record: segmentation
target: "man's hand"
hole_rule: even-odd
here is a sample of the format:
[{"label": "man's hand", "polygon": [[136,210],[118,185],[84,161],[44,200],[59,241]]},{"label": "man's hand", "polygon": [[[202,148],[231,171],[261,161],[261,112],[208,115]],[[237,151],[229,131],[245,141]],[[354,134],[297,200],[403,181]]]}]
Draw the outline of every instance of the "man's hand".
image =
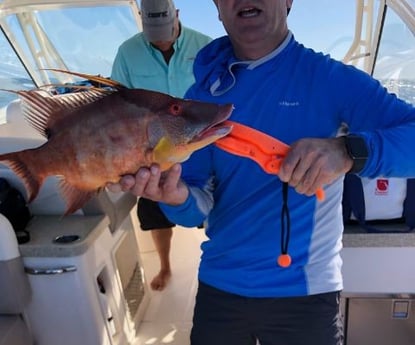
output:
[{"label": "man's hand", "polygon": [[179,205],[185,202],[189,194],[188,188],[180,178],[181,174],[181,164],[176,164],[167,171],[161,173],[159,166],[154,164],[149,168],[140,168],[135,176],[131,175],[123,176],[119,182],[115,184],[108,184],[107,187],[111,192],[128,191],[137,196],[172,205]]},{"label": "man's hand", "polygon": [[283,161],[278,175],[282,181],[287,182],[291,186],[295,188],[298,193],[310,196],[314,194],[318,188],[331,183],[337,178],[351,169],[353,163],[347,152],[343,138],[339,137],[338,138],[320,139],[308,138],[299,140],[291,145],[291,149]]}]

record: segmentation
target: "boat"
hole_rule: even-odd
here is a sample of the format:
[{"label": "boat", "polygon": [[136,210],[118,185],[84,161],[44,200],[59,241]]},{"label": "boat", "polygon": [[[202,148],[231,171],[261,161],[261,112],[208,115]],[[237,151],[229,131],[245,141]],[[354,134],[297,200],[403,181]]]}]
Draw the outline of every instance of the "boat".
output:
[{"label": "boat", "polygon": [[[7,219],[0,214],[0,345],[126,345],[189,344],[201,242],[206,239],[202,229],[187,229],[176,226],[172,250],[173,278],[163,293],[151,291],[149,281],[158,270],[158,259],[149,234],[141,231],[136,214],[136,199],[129,194],[102,192],[83,208],[72,215],[62,217],[65,205],[58,192],[59,179],[51,176],[42,188],[39,195],[29,206],[32,216],[24,232],[22,241]],[[73,92],[73,86],[88,86],[88,80],[48,70],[54,68],[108,77],[119,44],[142,29],[138,3],[133,0],[0,0],[0,89],[25,90],[49,85],[48,90],[52,95]],[[407,102],[415,103],[415,0],[357,0],[353,1],[295,0],[288,24],[298,40],[307,45],[363,70],[378,79],[382,84]],[[415,238],[414,232],[397,233],[386,230],[376,233],[369,233],[358,225],[345,226],[342,249],[344,285],[341,301],[345,332],[345,345],[393,344],[413,345],[415,341]],[[20,101],[14,93],[0,92],[0,153],[41,145],[45,140],[23,119]],[[0,165],[0,176],[25,195],[23,184],[6,166]],[[176,4],[184,14],[192,5],[177,0]],[[216,18],[212,18],[212,25],[220,25]]]}]

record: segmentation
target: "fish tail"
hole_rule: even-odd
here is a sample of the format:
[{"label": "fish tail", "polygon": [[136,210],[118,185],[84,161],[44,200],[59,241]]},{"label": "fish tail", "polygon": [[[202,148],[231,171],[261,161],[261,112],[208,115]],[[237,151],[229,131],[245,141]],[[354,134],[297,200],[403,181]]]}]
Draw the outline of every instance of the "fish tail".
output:
[{"label": "fish tail", "polygon": [[36,174],[33,173],[31,168],[25,163],[24,154],[26,150],[23,151],[4,154],[0,154],[0,161],[9,167],[23,182],[26,188],[28,196],[28,204],[38,195],[40,187],[43,182],[43,178],[39,178]]}]

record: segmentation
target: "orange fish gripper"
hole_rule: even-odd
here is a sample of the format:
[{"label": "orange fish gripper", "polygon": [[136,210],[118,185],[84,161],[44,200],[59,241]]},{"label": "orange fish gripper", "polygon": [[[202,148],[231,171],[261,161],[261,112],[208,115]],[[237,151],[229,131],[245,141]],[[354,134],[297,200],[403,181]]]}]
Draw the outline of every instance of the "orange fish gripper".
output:
[{"label": "orange fish gripper", "polygon": [[[219,148],[234,155],[250,158],[260,165],[263,170],[268,173],[278,175],[282,161],[290,149],[290,146],[273,137],[270,136],[260,131],[233,121],[226,121],[225,124],[232,126],[232,131],[226,136],[216,141],[215,145]],[[323,201],[325,197],[324,190],[320,187],[316,192],[316,196],[319,201]]]}]

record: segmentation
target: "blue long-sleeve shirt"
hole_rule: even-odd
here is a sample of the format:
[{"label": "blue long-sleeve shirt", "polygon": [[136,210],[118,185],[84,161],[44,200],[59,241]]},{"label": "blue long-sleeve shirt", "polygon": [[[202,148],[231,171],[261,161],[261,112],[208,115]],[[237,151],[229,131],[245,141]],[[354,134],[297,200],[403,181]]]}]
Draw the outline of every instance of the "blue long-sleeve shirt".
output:
[{"label": "blue long-sleeve shirt", "polygon": [[[289,268],[280,268],[276,262],[281,246],[282,183],[277,176],[267,174],[252,160],[232,155],[212,145],[196,152],[183,165],[183,178],[190,188],[190,194],[185,203],[179,206],[160,205],[172,222],[189,226],[197,225],[207,217],[207,241],[202,244],[203,251],[198,278],[205,283],[228,292],[251,297],[270,297],[297,296],[342,290],[341,255],[343,228],[341,206],[343,177],[325,187],[326,198],[323,202],[297,193],[290,187],[288,193],[291,227],[288,251],[293,260]],[[267,56],[257,61],[240,61],[235,58],[229,39],[225,37],[215,40],[199,52],[194,67],[196,81],[185,97],[219,103],[233,103],[235,107],[231,119],[264,132],[289,144],[306,137],[328,138],[336,136],[340,127],[346,123],[350,132],[363,136],[369,146],[369,158],[360,176],[415,176],[415,109],[397,98],[364,72],[306,48],[289,35],[283,44]]]}]

